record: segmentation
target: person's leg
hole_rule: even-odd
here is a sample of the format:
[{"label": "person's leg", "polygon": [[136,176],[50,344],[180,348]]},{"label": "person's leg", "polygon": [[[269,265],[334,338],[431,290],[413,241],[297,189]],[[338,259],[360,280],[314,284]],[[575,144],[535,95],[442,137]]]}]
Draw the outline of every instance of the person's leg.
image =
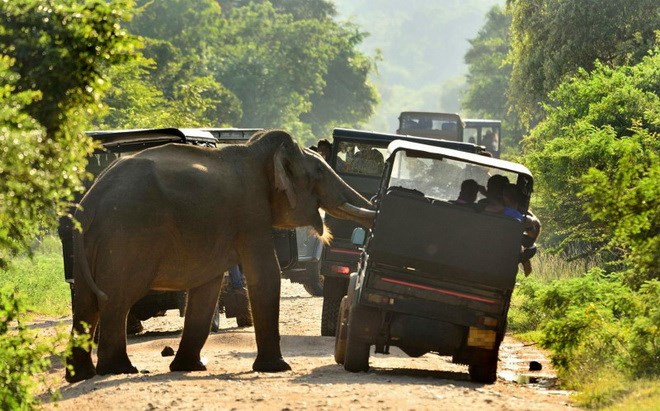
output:
[{"label": "person's leg", "polygon": [[233,266],[229,268],[229,274],[230,284],[231,288],[236,289],[240,289],[245,287],[245,278],[238,265],[237,266]]}]

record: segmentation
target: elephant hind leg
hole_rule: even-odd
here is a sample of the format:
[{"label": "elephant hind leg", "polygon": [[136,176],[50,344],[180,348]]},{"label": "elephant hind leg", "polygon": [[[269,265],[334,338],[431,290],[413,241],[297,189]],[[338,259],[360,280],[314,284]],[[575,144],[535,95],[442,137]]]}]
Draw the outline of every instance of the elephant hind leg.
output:
[{"label": "elephant hind leg", "polygon": [[126,325],[128,310],[115,310],[105,309],[101,314],[101,323],[99,339],[97,372],[99,375],[114,374],[132,374],[138,372],[137,368],[133,366],[127,354],[126,331]]},{"label": "elephant hind leg", "polygon": [[[77,286],[77,290],[74,289],[73,300],[74,311],[73,315],[72,336],[87,334],[91,340],[97,328],[99,318],[97,301],[91,290],[84,286]],[[66,365],[65,378],[67,382],[72,383],[91,378],[96,375],[96,370],[93,363],[91,355],[91,347],[84,349],[80,347],[73,347],[72,351],[66,360]]]}]

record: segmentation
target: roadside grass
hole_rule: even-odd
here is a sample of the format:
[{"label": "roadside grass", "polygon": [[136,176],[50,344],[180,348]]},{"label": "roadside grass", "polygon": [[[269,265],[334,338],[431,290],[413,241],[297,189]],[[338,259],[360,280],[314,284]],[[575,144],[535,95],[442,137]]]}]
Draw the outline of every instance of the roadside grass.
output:
[{"label": "roadside grass", "polygon": [[33,256],[23,255],[12,260],[7,270],[0,270],[0,287],[9,285],[18,292],[28,311],[28,318],[38,315],[46,315],[59,316],[69,314],[71,309],[69,286],[64,280],[61,244],[57,236],[48,234],[33,246]]},{"label": "roadside grass", "polygon": [[575,405],[590,409],[596,409],[608,411],[654,411],[660,408],[660,379],[643,379],[632,381],[617,373],[609,373],[607,374],[599,374],[597,378],[585,384],[572,398]]}]

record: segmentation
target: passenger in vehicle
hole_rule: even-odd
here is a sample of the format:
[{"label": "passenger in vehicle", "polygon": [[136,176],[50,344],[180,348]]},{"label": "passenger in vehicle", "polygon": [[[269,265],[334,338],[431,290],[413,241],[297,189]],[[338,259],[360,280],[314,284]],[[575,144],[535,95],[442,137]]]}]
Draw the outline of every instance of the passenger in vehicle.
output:
[{"label": "passenger in vehicle", "polygon": [[366,148],[356,152],[348,165],[348,170],[359,174],[370,175],[381,175],[384,165],[384,159],[382,154],[377,150],[373,148]]},{"label": "passenger in vehicle", "polygon": [[520,257],[520,262],[522,265],[524,273],[527,277],[532,271],[531,259],[537,252],[537,248],[535,242],[541,231],[541,224],[537,217],[529,209],[523,221],[524,230],[523,232],[522,251]]},{"label": "passenger in vehicle", "polygon": [[317,146],[317,152],[327,161],[325,162],[329,162],[332,148],[332,144],[326,139],[322,139],[318,141]]},{"label": "passenger in vehicle", "polygon": [[520,192],[515,184],[508,183],[503,190],[503,214],[507,216],[515,219],[519,221],[523,221],[524,215],[519,211],[520,197]]},{"label": "passenger in vehicle", "polygon": [[486,150],[492,154],[498,153],[499,143],[499,137],[498,133],[492,131],[488,131],[485,135],[482,140],[482,145],[485,146]]},{"label": "passenger in vehicle", "polygon": [[486,197],[478,202],[478,208],[479,210],[488,212],[499,213],[503,212],[504,208],[503,191],[505,186],[509,185],[509,181],[507,177],[499,174],[495,174],[488,179],[485,190],[482,189],[481,193]]},{"label": "passenger in vehicle", "polygon": [[461,205],[474,206],[479,190],[479,184],[475,180],[471,179],[467,179],[461,183],[461,189],[458,197],[456,200],[452,200],[451,203]]}]

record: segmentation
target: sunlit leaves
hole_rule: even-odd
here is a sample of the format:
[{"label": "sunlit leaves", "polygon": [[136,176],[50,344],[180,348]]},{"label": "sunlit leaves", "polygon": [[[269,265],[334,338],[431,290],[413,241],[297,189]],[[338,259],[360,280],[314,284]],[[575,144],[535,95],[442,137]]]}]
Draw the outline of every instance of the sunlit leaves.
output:
[{"label": "sunlit leaves", "polygon": [[654,0],[511,0],[509,4],[513,17],[512,29],[513,45],[512,57],[513,67],[510,95],[514,104],[527,120],[534,122],[542,117],[542,109],[539,103],[546,101],[546,94],[581,68],[589,71],[594,68],[597,60],[610,67],[638,63],[657,40],[655,32],[660,26],[660,3]]},{"label": "sunlit leaves", "polygon": [[74,195],[81,187],[86,156],[94,149],[91,141],[84,136],[81,131],[91,116],[98,110],[101,98],[107,84],[103,73],[111,65],[128,60],[136,43],[119,24],[128,17],[127,8],[131,2],[120,0],[110,2],[91,0],[83,2],[71,1],[14,0],[0,3],[0,45],[4,54],[0,56],[0,177],[0,266],[16,253],[27,249],[31,241],[43,230],[52,229]]},{"label": "sunlit leaves", "polygon": [[546,226],[546,242],[570,250],[577,256],[597,252],[603,254],[612,262],[623,263],[630,271],[630,281],[638,285],[643,279],[658,277],[659,238],[660,223],[658,213],[660,207],[658,187],[660,140],[658,136],[660,112],[660,98],[657,91],[660,86],[660,56],[655,52],[634,66],[624,66],[614,70],[599,64],[592,73],[582,72],[570,81],[564,83],[549,96],[554,104],[546,106],[547,118],[537,126],[526,140],[529,162],[536,176],[538,210]]}]

